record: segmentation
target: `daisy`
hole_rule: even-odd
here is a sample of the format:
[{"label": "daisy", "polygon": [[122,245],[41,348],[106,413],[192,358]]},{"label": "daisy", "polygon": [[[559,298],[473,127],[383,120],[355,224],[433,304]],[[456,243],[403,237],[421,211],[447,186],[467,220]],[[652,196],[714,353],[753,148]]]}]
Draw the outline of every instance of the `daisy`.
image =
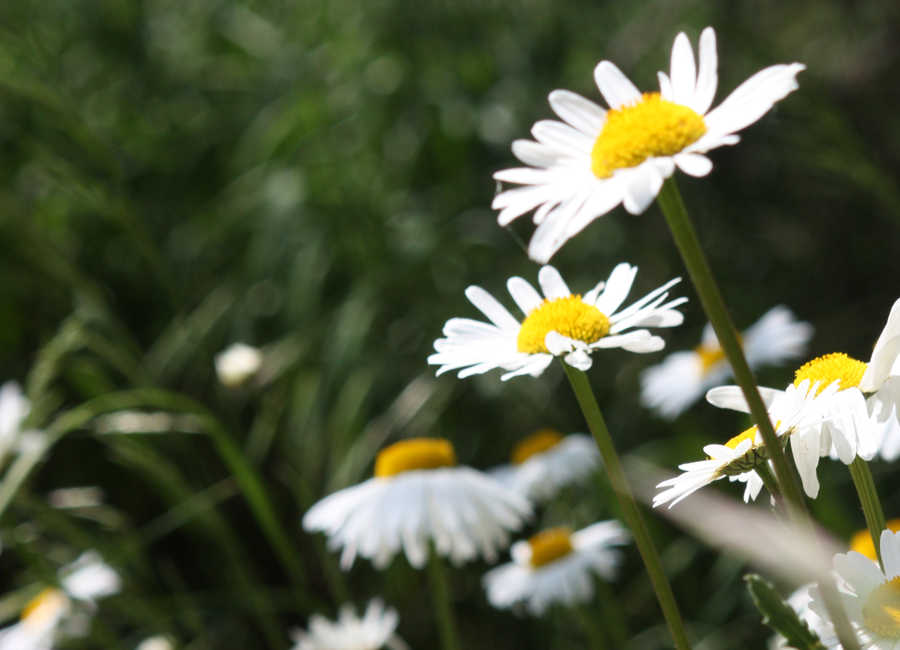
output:
[{"label": "daisy", "polygon": [[488,323],[465,318],[451,318],[442,329],[445,337],[434,342],[435,353],[428,357],[428,364],[440,365],[437,374],[461,368],[458,376],[462,378],[500,368],[507,370],[500,380],[526,374],[539,376],[556,356],[562,356],[566,363],[583,371],[591,367],[590,354],[599,349],[619,347],[632,352],[643,353],[658,351],[664,347],[664,341],[641,327],[672,327],[680,324],[684,318],[675,308],[688,300],[680,297],[665,303],[667,292],[680,278],[673,279],[624,309],[619,309],[630,291],[638,268],[623,262],[614,268],[606,283],[602,282],[582,296],[571,292],[557,270],[551,266],[542,267],[537,276],[544,298],[526,281],[518,276],[507,281],[508,291],[526,318],[520,323],[492,296],[480,287],[471,286],[466,289],[466,297],[492,322]]},{"label": "daisy", "polygon": [[555,90],[548,95],[551,108],[563,121],[546,120],[537,122],[531,130],[536,141],[516,140],[511,147],[515,156],[528,166],[503,170],[493,175],[496,180],[524,186],[499,193],[492,202],[501,226],[534,209],[533,221],[538,226],[529,245],[530,258],[545,264],[562,245],[591,222],[622,203],[627,211],[635,215],[644,212],[676,167],[691,176],[702,177],[712,170],[712,162],[704,155],[708,150],[740,141],[736,133],[759,119],[777,102],[797,88],[796,75],[806,67],[798,63],[771,66],[750,77],[716,108],[710,111],[717,84],[717,60],[715,32],[708,26],[699,37],[699,71],[688,38],[683,32],[676,37],[672,51],[670,75],[659,71],[660,92],[641,93],[611,61],[601,61],[594,70],[594,80],[609,107],[609,111],[571,91]]},{"label": "daisy", "polygon": [[[896,419],[897,405],[900,400],[900,376],[895,375],[900,354],[900,298],[894,304],[886,324],[878,340],[868,363],[853,358],[843,353],[831,353],[816,358],[797,369],[794,382],[795,387],[807,382],[817,385],[820,392],[826,387],[837,386],[838,390],[827,400],[821,402],[825,414],[805,435],[813,445],[818,437],[824,455],[830,455],[849,465],[857,455],[867,461],[873,458],[890,428],[887,423]],[[707,399],[715,405],[750,413],[739,386],[713,388],[707,395]],[[759,388],[764,400],[771,401],[784,392],[769,388]]]},{"label": "daisy", "polygon": [[[671,354],[659,364],[649,368],[642,373],[642,402],[649,408],[653,409],[663,418],[674,419],[704,394],[708,389],[721,384],[731,376],[731,368],[710,324],[706,324],[700,344],[693,351],[682,351]],[[797,321],[787,307],[779,305],[771,309],[740,335],[747,361],[752,369],[769,364],[774,365],[802,355],[813,333],[813,328],[809,323]]]},{"label": "daisy", "polygon": [[594,524],[576,532],[563,528],[553,528],[542,531],[526,541],[520,541],[513,545],[511,551],[513,562],[499,566],[485,574],[483,581],[489,602],[497,608],[509,608],[522,602],[530,614],[540,616],[548,606],[557,603],[572,605],[588,601],[593,597],[593,573],[607,580],[612,580],[621,561],[621,552],[611,547],[627,543],[629,535],[618,521],[606,521]]},{"label": "daisy", "polygon": [[511,457],[511,463],[493,468],[489,473],[503,484],[533,500],[546,500],[555,495],[561,488],[584,479],[592,474],[600,463],[600,454],[592,437],[579,433],[564,435],[552,429],[542,429],[522,440],[514,447]]},{"label": "daisy", "polygon": [[314,615],[310,618],[309,631],[295,630],[292,634],[294,644],[291,650],[378,650],[382,648],[397,650],[407,649],[406,644],[394,634],[398,621],[397,611],[392,608],[386,608],[381,599],[374,599],[369,604],[363,616],[359,618],[352,607],[348,605],[342,606],[337,622],[332,622],[319,615]]},{"label": "daisy", "polygon": [[60,587],[47,587],[28,603],[23,611],[19,622],[0,630],[0,650],[51,650],[57,637],[64,636],[63,624],[77,620],[74,601],[79,601],[89,609],[93,607],[95,600],[117,593],[120,589],[120,578],[112,568],[105,564],[96,552],[86,552],[78,560],[60,570]]},{"label": "daisy", "polygon": [[[839,580],[839,593],[846,612],[863,650],[900,650],[900,558],[900,534],[886,530],[881,533],[880,544],[881,554],[884,564],[884,570],[874,561],[855,551],[834,555],[833,566]],[[819,589],[812,589],[813,602],[811,606],[815,613],[825,621],[830,621]],[[840,643],[834,634],[820,634],[821,641],[829,648],[841,648]]]},{"label": "daisy", "polygon": [[[685,473],[660,483],[656,487],[665,489],[653,498],[653,507],[669,503],[669,508],[699,489],[722,478],[745,483],[744,501],[755,500],[764,482],[755,469],[769,462],[767,451],[757,427],[753,426],[721,445],[713,443],[702,448],[708,460],[685,463],[678,467]],[[806,379],[798,386],[791,386],[768,403],[769,416],[775,424],[776,434],[784,438],[783,445],[790,439],[793,455],[806,492],[812,498],[817,497],[819,485],[815,472],[820,454],[819,440],[808,435],[823,418],[824,405],[838,390],[838,385],[832,385],[818,393],[818,385],[811,386]]]},{"label": "daisy", "polygon": [[395,443],[382,450],[376,458],[374,477],[360,484],[338,491],[315,504],[303,517],[303,527],[309,531],[324,531],[331,550],[342,549],[341,565],[345,570],[351,567],[357,555],[370,559],[378,569],[386,567],[395,555],[402,550],[413,567],[422,569],[428,557],[429,542],[433,542],[435,551],[457,565],[481,555],[489,561],[494,561],[498,550],[507,546],[509,531],[518,529],[531,512],[529,501],[482,473],[471,468],[457,466],[455,452],[450,442],[440,438],[412,438]]}]

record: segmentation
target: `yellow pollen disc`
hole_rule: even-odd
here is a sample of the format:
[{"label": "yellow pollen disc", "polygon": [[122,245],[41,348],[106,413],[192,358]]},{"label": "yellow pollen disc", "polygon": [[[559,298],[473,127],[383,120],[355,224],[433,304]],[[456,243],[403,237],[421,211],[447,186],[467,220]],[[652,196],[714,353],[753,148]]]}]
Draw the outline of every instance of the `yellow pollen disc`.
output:
[{"label": "yellow pollen disc", "polygon": [[21,620],[27,624],[39,624],[55,616],[63,609],[68,606],[68,598],[59,588],[49,587],[44,589],[36,596],[26,604],[21,614]]},{"label": "yellow pollen disc", "polygon": [[542,453],[554,447],[562,441],[563,435],[557,431],[550,429],[541,429],[517,443],[512,452],[512,463],[518,465],[523,463],[531,457],[537,454]]},{"label": "yellow pollen disc", "polygon": [[517,339],[518,351],[529,354],[550,353],[545,345],[545,337],[551,331],[555,331],[564,336],[587,343],[593,343],[609,334],[610,324],[608,318],[595,307],[584,302],[579,295],[571,295],[566,297],[554,299],[545,299],[541,305],[529,313],[522,324]]},{"label": "yellow pollen disc", "polygon": [[413,438],[395,443],[381,450],[376,458],[374,475],[378,477],[389,477],[407,471],[438,468],[456,465],[456,458],[454,448],[448,440],[441,438]]},{"label": "yellow pollen disc", "polygon": [[[867,557],[873,561],[877,561],[876,549],[868,529],[857,531],[852,537],[850,543],[850,550],[858,552]],[[886,524],[887,529],[896,532],[900,531],[900,518],[889,520]]]},{"label": "yellow pollen disc", "polygon": [[725,359],[724,351],[718,346],[712,346],[700,345],[693,350],[699,356],[701,364],[701,374],[706,375],[711,369],[711,368]]},{"label": "yellow pollen disc", "polygon": [[868,597],[862,609],[864,627],[876,635],[891,639],[900,639],[900,577],[896,577],[875,588]]},{"label": "yellow pollen disc", "polygon": [[724,445],[733,450],[737,448],[740,443],[747,439],[751,440],[752,445],[757,432],[757,427],[753,426],[728,440]]},{"label": "yellow pollen disc", "polygon": [[535,568],[543,566],[564,557],[573,551],[571,539],[572,530],[564,527],[546,529],[534,535],[528,541],[531,552],[530,565]]},{"label": "yellow pollen disc", "polygon": [[659,93],[643,93],[641,100],[635,104],[608,111],[603,129],[593,145],[591,156],[591,170],[597,178],[608,178],[618,169],[637,166],[649,158],[674,155],[699,139],[707,130],[703,118],[690,108],[662,99]]},{"label": "yellow pollen disc", "polygon": [[832,353],[821,356],[806,363],[796,371],[794,385],[797,386],[806,379],[810,380],[810,387],[818,381],[817,395],[835,380],[840,380],[840,390],[858,386],[866,369],[867,364],[842,353]]}]

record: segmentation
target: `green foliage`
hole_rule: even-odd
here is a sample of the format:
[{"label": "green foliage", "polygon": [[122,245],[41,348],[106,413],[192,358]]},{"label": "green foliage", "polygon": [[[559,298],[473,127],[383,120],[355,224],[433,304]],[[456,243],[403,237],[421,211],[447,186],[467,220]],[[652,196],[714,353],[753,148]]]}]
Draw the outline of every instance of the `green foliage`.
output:
[{"label": "green foliage", "polygon": [[748,574],[743,577],[755,605],[763,617],[763,622],[785,638],[789,647],[801,650],[824,650],[824,646],[816,633],[810,630],[807,624],[799,618],[795,610],[782,600],[772,585],[757,574]]}]

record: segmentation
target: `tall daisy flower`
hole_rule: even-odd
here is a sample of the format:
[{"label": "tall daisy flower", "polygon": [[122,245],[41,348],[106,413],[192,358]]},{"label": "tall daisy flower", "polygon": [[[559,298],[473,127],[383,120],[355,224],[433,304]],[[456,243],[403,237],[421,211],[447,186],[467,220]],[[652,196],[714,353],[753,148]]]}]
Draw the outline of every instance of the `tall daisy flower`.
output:
[{"label": "tall daisy flower", "polygon": [[[653,507],[667,504],[671,507],[697,490],[722,478],[745,483],[744,501],[755,500],[764,482],[756,469],[769,462],[767,451],[757,427],[753,426],[722,444],[707,445],[703,449],[708,459],[679,465],[683,474],[659,483],[657,488],[666,488],[653,498]],[[783,444],[791,443],[792,452],[806,492],[812,498],[817,497],[819,486],[815,472],[820,454],[818,439],[811,439],[806,434],[820,422],[827,402],[838,390],[838,385],[830,385],[819,393],[819,387],[806,380],[798,386],[791,386],[768,404],[768,412],[775,426],[776,434],[783,438]]]},{"label": "tall daisy flower", "polygon": [[454,448],[449,441],[439,438],[414,438],[397,442],[380,451],[376,459],[374,477],[362,483],[339,491],[319,501],[303,516],[303,527],[309,531],[323,531],[328,537],[329,548],[342,549],[341,565],[345,570],[351,567],[357,555],[370,559],[377,568],[384,568],[401,549],[413,567],[422,569],[427,559],[430,542],[439,555],[448,557],[457,565],[481,556],[490,561],[496,559],[497,551],[507,545],[509,531],[518,529],[531,513],[530,502],[488,476],[472,468],[457,466]]},{"label": "tall daisy flower", "polygon": [[[861,645],[865,650],[897,650],[900,646],[900,551],[900,534],[885,529],[880,536],[880,546],[884,570],[876,562],[855,551],[834,555],[833,568],[839,579],[839,593],[847,615]],[[820,590],[814,587],[811,592],[813,597],[812,610],[825,621],[830,621]],[[825,634],[820,631],[820,639],[829,648],[840,648],[841,644],[834,634]]]},{"label": "tall daisy flower", "polygon": [[512,546],[511,553],[513,561],[490,570],[483,579],[489,602],[497,608],[510,608],[522,602],[530,614],[540,616],[548,606],[558,603],[572,605],[588,601],[593,597],[593,574],[607,580],[612,580],[621,561],[621,553],[613,547],[627,543],[630,535],[618,521],[598,522],[576,532],[566,528],[552,528],[541,531],[526,541],[519,541]]},{"label": "tall daisy flower", "polygon": [[435,353],[428,357],[428,364],[440,365],[437,374],[459,369],[458,377],[462,378],[500,368],[507,370],[500,380],[526,374],[538,377],[557,356],[562,356],[566,363],[583,371],[591,367],[591,352],[606,348],[619,348],[638,353],[658,351],[664,347],[663,339],[652,334],[644,327],[672,327],[680,324],[684,318],[675,308],[688,300],[679,298],[666,302],[668,289],[681,280],[673,279],[625,308],[620,309],[632,287],[638,268],[623,262],[615,267],[605,283],[600,283],[583,295],[572,293],[558,271],[552,266],[543,266],[537,274],[543,297],[524,279],[512,276],[507,283],[508,291],[524,315],[521,323],[489,293],[475,285],[465,289],[468,300],[489,319],[490,323],[464,318],[451,318],[443,327],[444,338],[434,341]]},{"label": "tall daisy flower", "polygon": [[406,650],[407,646],[395,633],[398,622],[398,616],[396,610],[389,608],[379,599],[373,599],[368,605],[363,616],[359,617],[352,606],[346,605],[341,608],[337,621],[333,622],[319,615],[313,615],[310,619],[308,631],[295,629],[292,634],[294,642],[291,650],[376,650],[386,648],[393,650]]},{"label": "tall daisy flower", "polygon": [[541,429],[523,439],[513,447],[511,462],[491,469],[489,474],[503,484],[533,500],[545,500],[554,496],[561,488],[580,481],[591,475],[600,463],[600,455],[593,438],[582,433],[564,435],[552,429]]},{"label": "tall daisy flower", "polygon": [[507,169],[494,174],[496,180],[523,186],[497,194],[491,207],[500,211],[498,221],[502,226],[534,209],[533,220],[537,227],[529,246],[529,256],[545,264],[562,245],[591,222],[621,204],[632,214],[643,213],[659,192],[664,180],[673,174],[676,167],[692,176],[703,177],[711,171],[712,163],[705,153],[720,146],[737,144],[736,133],[759,119],[778,101],[797,88],[796,75],[806,67],[798,63],[776,65],[763,69],[744,82],[715,109],[710,110],[717,86],[717,58],[715,32],[708,26],[701,34],[699,46],[699,70],[688,37],[682,32],[674,39],[669,76],[659,71],[660,92],[641,93],[613,63],[604,60],[596,66],[593,77],[610,110],[567,90],[555,90],[548,95],[551,108],[564,121],[542,120],[531,128],[535,141],[516,140],[511,150],[527,167]]},{"label": "tall daisy flower", "polygon": [[[708,389],[721,384],[731,376],[731,368],[711,326],[707,324],[704,328],[700,344],[691,351],[679,351],[668,356],[659,364],[646,369],[641,376],[642,391],[641,396],[644,405],[654,410],[663,418],[672,419],[676,417],[702,396]],[[813,333],[813,328],[809,323],[798,321],[787,307],[780,305],[771,309],[740,335],[748,364],[753,369],[766,365],[775,365],[804,354],[807,344]]]},{"label": "tall daisy flower", "polygon": [[59,586],[45,588],[24,607],[19,622],[0,630],[0,650],[47,650],[55,645],[55,640],[65,636],[65,623],[74,621],[78,602],[82,611],[92,609],[96,600],[117,593],[121,587],[119,575],[94,552],[88,552],[80,556],[76,561],[60,570]]}]

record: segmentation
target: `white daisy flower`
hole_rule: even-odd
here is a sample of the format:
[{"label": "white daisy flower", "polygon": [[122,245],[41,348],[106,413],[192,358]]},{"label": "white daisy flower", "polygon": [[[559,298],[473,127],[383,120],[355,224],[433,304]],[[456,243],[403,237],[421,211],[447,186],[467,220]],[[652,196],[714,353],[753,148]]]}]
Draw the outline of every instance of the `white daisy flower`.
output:
[{"label": "white daisy flower", "polygon": [[593,597],[593,573],[606,580],[612,580],[621,561],[621,552],[611,547],[627,543],[630,535],[618,521],[607,521],[594,524],[576,532],[563,528],[546,529],[525,541],[518,541],[511,549],[513,561],[495,568],[485,574],[483,581],[489,602],[497,608],[510,608],[521,602],[530,614],[540,616],[548,606],[558,603],[570,605],[588,601]]},{"label": "white daisy flower", "polygon": [[[900,534],[886,530],[881,533],[880,546],[884,570],[874,561],[855,551],[834,555],[833,566],[839,580],[839,595],[862,650],[900,650],[900,567]],[[813,598],[812,607],[815,613],[824,620],[830,622],[820,590],[814,587],[811,591]],[[835,634],[820,634],[821,641],[829,648],[841,648]]]},{"label": "white daisy flower", "polygon": [[43,590],[27,604],[23,611],[19,622],[0,630],[0,650],[51,650],[57,638],[64,635],[61,628],[68,621],[74,620],[76,611],[73,601],[80,601],[91,610],[95,600],[117,593],[120,588],[120,579],[113,569],[104,563],[98,554],[92,551],[83,554],[76,561],[60,570],[60,587],[49,587]]},{"label": "white daisy flower", "polygon": [[[652,499],[654,508],[667,503],[671,507],[697,490],[722,478],[745,483],[744,501],[755,500],[764,482],[755,469],[770,460],[758,428],[753,426],[722,445],[714,443],[703,448],[708,460],[685,463],[678,467],[685,473],[660,483],[657,488],[666,488]],[[814,499],[818,492],[818,483],[815,472],[820,454],[819,438],[808,436],[822,420],[827,401],[838,391],[838,385],[832,385],[819,392],[817,387],[806,380],[798,386],[790,386],[775,399],[769,393],[765,393],[769,415],[775,425],[777,435],[785,437],[784,444],[790,438],[794,459],[807,494]]]},{"label": "white daisy flower", "polygon": [[595,442],[590,436],[580,433],[565,435],[551,429],[542,429],[520,441],[513,449],[510,463],[490,469],[489,474],[503,484],[533,500],[546,500],[552,497],[563,487],[580,481],[591,475],[600,464],[600,456]]},{"label": "white daisy flower", "polygon": [[654,352],[664,348],[664,340],[645,329],[631,329],[647,327],[672,327],[680,324],[684,318],[675,308],[688,300],[680,297],[665,303],[667,292],[680,278],[673,279],[624,309],[619,310],[631,289],[638,268],[623,262],[614,268],[606,283],[602,282],[582,296],[571,292],[557,270],[551,266],[541,267],[538,277],[543,297],[526,281],[518,276],[507,281],[508,291],[526,318],[520,323],[492,296],[478,286],[466,288],[466,296],[491,322],[487,323],[466,318],[453,318],[446,322],[443,331],[445,338],[434,341],[435,353],[428,357],[428,364],[440,365],[437,374],[461,368],[458,376],[462,378],[500,368],[507,370],[500,380],[526,374],[539,376],[556,356],[562,356],[566,363],[583,371],[591,367],[590,354],[598,349],[619,348],[638,353]]},{"label": "white daisy flower", "polygon": [[[672,419],[676,417],[702,396],[708,389],[721,384],[731,376],[731,368],[711,326],[706,324],[700,344],[693,350],[676,352],[668,356],[659,364],[646,369],[641,376],[642,391],[641,398],[645,406],[654,410],[663,418]],[[780,305],[771,309],[740,335],[746,359],[752,370],[767,365],[775,365],[804,354],[808,343],[813,333],[813,328],[809,323],[797,321],[787,307]]]},{"label": "white daisy flower", "polygon": [[[876,551],[873,540],[868,528],[856,531],[851,538],[849,545],[849,550],[854,551],[863,555],[873,561],[877,561]],[[900,532],[900,518],[895,518],[887,521],[885,524],[886,529],[895,532]]]},{"label": "white daisy flower", "polygon": [[386,447],[377,455],[374,477],[360,484],[338,491],[315,504],[303,517],[303,527],[309,531],[324,531],[331,550],[342,549],[341,567],[348,570],[357,555],[370,559],[377,568],[384,568],[401,549],[413,567],[422,568],[427,560],[430,541],[439,555],[446,556],[457,565],[481,555],[489,561],[495,560],[498,550],[507,546],[509,531],[518,529],[532,511],[527,500],[486,475],[472,468],[457,466],[455,452],[449,441],[437,438],[412,438]]},{"label": "white daisy flower", "polygon": [[263,358],[259,349],[239,342],[231,345],[215,357],[215,368],[219,381],[228,388],[235,388],[241,385],[254,376],[261,366]]},{"label": "white daisy flower", "polygon": [[292,634],[294,644],[291,650],[378,650],[385,647],[394,650],[405,650],[407,646],[394,632],[398,623],[398,616],[396,610],[389,608],[379,599],[374,599],[369,603],[363,617],[358,617],[352,606],[346,605],[341,608],[337,622],[332,622],[319,615],[313,615],[310,619],[308,631],[294,630]]},{"label": "white daisy flower", "polygon": [[759,119],[777,102],[797,88],[796,75],[806,67],[798,63],[771,66],[750,77],[715,109],[710,109],[717,87],[717,60],[715,32],[708,26],[699,37],[699,71],[688,38],[683,32],[676,37],[672,51],[670,75],[659,72],[660,92],[641,93],[611,61],[601,61],[594,70],[594,79],[610,110],[567,90],[555,90],[548,95],[551,108],[564,121],[544,120],[533,125],[532,134],[536,141],[516,140],[511,147],[515,157],[530,166],[503,170],[493,176],[498,180],[524,186],[499,193],[491,206],[499,210],[498,221],[503,227],[519,216],[536,209],[533,220],[537,227],[529,246],[530,258],[545,264],[562,245],[591,222],[622,203],[632,215],[644,212],[676,167],[692,176],[703,177],[712,170],[712,162],[704,155],[708,150],[740,141],[736,133]]}]

